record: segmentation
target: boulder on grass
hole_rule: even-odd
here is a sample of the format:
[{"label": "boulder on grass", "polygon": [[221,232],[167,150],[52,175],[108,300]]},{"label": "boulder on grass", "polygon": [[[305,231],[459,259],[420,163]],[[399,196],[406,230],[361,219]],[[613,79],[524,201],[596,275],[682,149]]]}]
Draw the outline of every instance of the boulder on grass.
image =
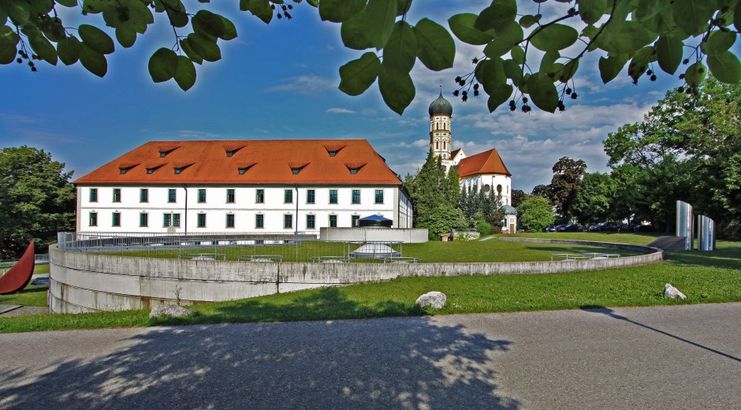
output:
[{"label": "boulder on grass", "polygon": [[152,318],[162,317],[169,318],[177,318],[186,317],[194,313],[190,310],[175,304],[161,304],[153,307],[150,313],[149,317]]},{"label": "boulder on grass", "polygon": [[667,282],[664,287],[664,297],[667,298],[675,299],[679,299],[684,300],[687,296]]},{"label": "boulder on grass", "polygon": [[446,295],[444,293],[437,291],[432,291],[421,295],[417,298],[416,303],[419,307],[430,307],[436,309],[440,309],[444,307],[446,303],[447,299]]}]

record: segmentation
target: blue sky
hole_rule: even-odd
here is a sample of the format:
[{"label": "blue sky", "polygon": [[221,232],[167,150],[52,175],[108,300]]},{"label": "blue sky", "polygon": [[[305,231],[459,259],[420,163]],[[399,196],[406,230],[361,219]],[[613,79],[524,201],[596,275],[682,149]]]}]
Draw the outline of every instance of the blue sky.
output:
[{"label": "blue sky", "polygon": [[[439,73],[430,72],[417,61],[413,73],[418,95],[402,117],[385,107],[375,84],[361,97],[348,97],[338,90],[338,67],[362,53],[343,48],[338,25],[319,21],[317,10],[302,4],[295,7],[293,20],[275,20],[267,26],[247,13],[237,11],[237,1],[219,2],[219,10],[236,22],[239,38],[222,43],[223,61],[199,66],[197,83],[189,92],[181,92],[174,83],[152,84],[147,71],[147,61],[154,49],[173,44],[171,29],[160,20],[130,50],[119,47],[109,59],[109,71],[104,79],[97,78],[78,65],[52,67],[41,62],[35,74],[22,65],[0,66],[0,85],[4,96],[0,102],[0,146],[32,145],[49,151],[78,177],[132,148],[152,139],[198,139],[367,138],[397,173],[404,174],[417,170],[425,158],[428,138],[427,107],[438,92],[440,83],[454,108],[453,147],[463,146],[468,155],[493,147],[498,149],[513,174],[513,187],[530,191],[534,185],[550,181],[552,164],[563,155],[587,160],[590,171],[604,171],[606,160],[600,141],[622,124],[640,120],[644,112],[670,88],[680,82],[661,73],[655,84],[645,79],[634,87],[625,73],[603,88],[596,69],[596,56],[582,62],[576,81],[579,99],[569,104],[562,114],[509,112],[506,105],[489,115],[484,98],[471,98],[466,104],[451,96],[454,76],[471,71],[471,58],[482,53],[482,48],[458,44],[455,68]],[[469,0],[416,0],[407,19],[413,24],[425,15],[443,23],[451,15],[465,11],[480,11],[489,1]],[[92,21],[98,16],[74,16],[70,22]]]}]

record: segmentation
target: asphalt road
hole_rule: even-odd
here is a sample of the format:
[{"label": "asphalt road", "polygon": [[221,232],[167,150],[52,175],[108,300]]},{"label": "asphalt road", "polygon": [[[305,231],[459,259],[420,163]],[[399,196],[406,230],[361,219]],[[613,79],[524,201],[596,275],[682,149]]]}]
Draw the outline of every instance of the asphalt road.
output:
[{"label": "asphalt road", "polygon": [[255,324],[33,333],[0,335],[0,408],[271,408],[589,408],[741,408],[741,304],[689,306],[446,316],[442,317],[272,324]]}]

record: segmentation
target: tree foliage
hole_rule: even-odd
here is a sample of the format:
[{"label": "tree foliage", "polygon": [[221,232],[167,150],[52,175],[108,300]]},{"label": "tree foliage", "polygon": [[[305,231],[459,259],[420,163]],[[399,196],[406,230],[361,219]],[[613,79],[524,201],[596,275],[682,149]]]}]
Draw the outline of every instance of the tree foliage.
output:
[{"label": "tree foliage", "polygon": [[573,204],[578,192],[582,177],[584,176],[587,166],[583,160],[577,159],[578,160],[563,156],[554,165],[552,169],[553,175],[551,182],[548,186],[536,186],[532,194],[542,196],[548,198],[563,222],[569,221],[574,215],[572,208]]},{"label": "tree foliage", "polygon": [[610,174],[596,173],[586,173],[582,179],[572,205],[571,213],[582,224],[590,224],[607,220],[613,218],[613,206],[617,193],[617,182]]},{"label": "tree foliage", "polygon": [[520,227],[526,231],[537,232],[542,230],[553,223],[554,217],[551,204],[547,199],[537,195],[532,195],[525,199],[518,208],[518,222]]},{"label": "tree foliage", "polygon": [[38,246],[43,248],[56,239],[57,231],[74,230],[74,220],[75,192],[70,180],[72,173],[64,171],[64,164],[53,160],[50,154],[42,150],[26,146],[0,149],[0,258],[13,258],[19,256],[32,239],[36,240]]},{"label": "tree foliage", "polygon": [[653,221],[660,227],[672,226],[675,200],[683,200],[693,204],[695,211],[712,217],[725,229],[726,235],[737,237],[741,232],[741,118],[741,84],[726,85],[712,79],[700,88],[696,99],[679,90],[672,90],[656,104],[640,123],[628,124],[608,136],[604,147],[618,181],[621,192],[629,196],[621,199],[623,206],[627,205],[637,218]]},{"label": "tree foliage", "polygon": [[521,204],[523,200],[527,198],[528,195],[523,191],[518,189],[513,189],[511,195],[511,205],[516,208]]},{"label": "tree foliage", "polygon": [[[307,0],[302,7],[314,7],[323,21],[340,24],[340,35],[345,46],[363,53],[340,68],[340,90],[350,95],[360,95],[376,82],[385,103],[400,115],[414,98],[416,89],[410,72],[418,61],[429,70],[438,71],[453,67],[456,50],[451,31],[461,42],[481,47],[483,58],[473,60],[474,70],[456,78],[459,88],[456,92],[465,102],[473,88],[473,95],[486,94],[490,112],[508,100],[512,111],[520,103],[524,112],[530,110],[529,102],[547,112],[564,109],[566,100],[577,96],[574,80],[583,57],[590,53],[599,54],[598,68],[604,83],[610,82],[625,70],[635,83],[645,75],[653,81],[660,69],[669,75],[679,75],[692,91],[700,86],[710,72],[722,82],[737,83],[741,80],[741,65],[732,49],[741,28],[741,0],[577,0],[573,2],[555,0],[557,13],[546,18],[540,8],[547,0],[528,1],[496,0],[479,12],[454,14],[447,21],[447,27],[426,17],[412,23],[406,19],[413,0]],[[123,48],[131,47],[155,22],[164,21],[172,27],[174,41],[154,51],[147,64],[153,82],[174,81],[185,91],[196,82],[196,65],[221,60],[221,43],[237,38],[238,32],[231,20],[210,10],[209,0],[199,0],[198,6],[178,0],[0,0],[0,64],[26,61],[35,72],[37,61],[69,65],[78,63],[97,76],[104,76],[108,70],[108,56],[116,51],[116,42]],[[250,13],[267,24],[275,19],[292,19],[293,7],[299,0],[238,0],[239,10]],[[70,8],[84,15],[101,15],[103,20],[92,18],[75,28],[64,22],[60,8]]]}]

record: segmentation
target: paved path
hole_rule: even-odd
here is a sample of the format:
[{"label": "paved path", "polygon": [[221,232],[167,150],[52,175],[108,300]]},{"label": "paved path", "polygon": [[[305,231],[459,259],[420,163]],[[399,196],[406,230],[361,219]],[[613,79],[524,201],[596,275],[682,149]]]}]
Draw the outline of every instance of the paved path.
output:
[{"label": "paved path", "polygon": [[52,332],[0,335],[0,408],[246,408],[466,408],[739,408],[741,401],[741,304],[725,304],[629,309],[502,314],[462,315],[438,317],[301,323],[225,325],[91,331]]}]

